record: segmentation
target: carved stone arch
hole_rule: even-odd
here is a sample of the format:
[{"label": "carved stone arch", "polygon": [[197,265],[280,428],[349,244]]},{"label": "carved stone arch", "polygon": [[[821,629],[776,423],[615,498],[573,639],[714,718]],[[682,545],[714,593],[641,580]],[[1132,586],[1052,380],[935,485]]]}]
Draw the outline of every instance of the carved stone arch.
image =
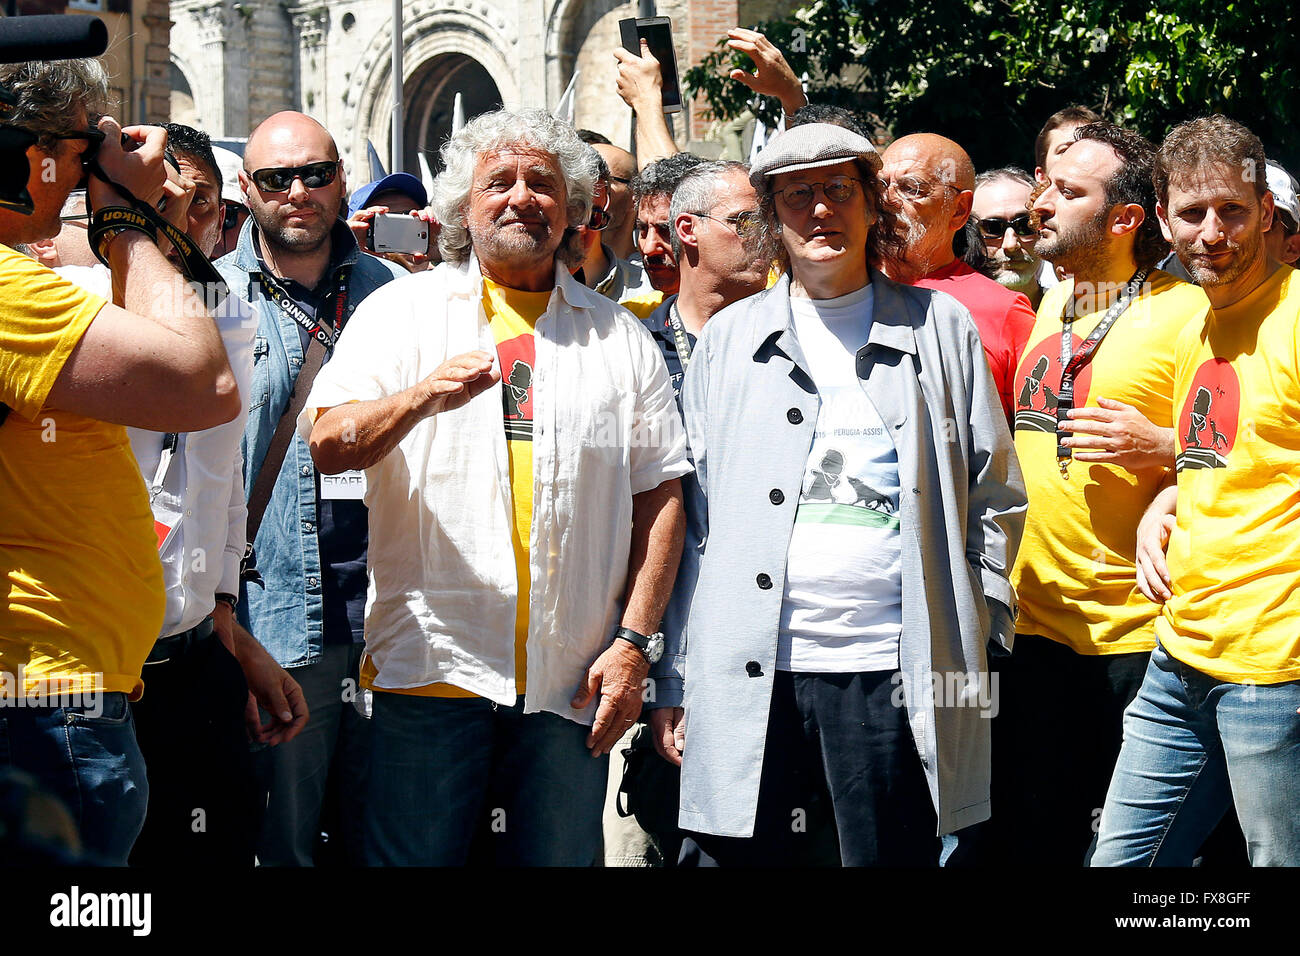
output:
[{"label": "carved stone arch", "polygon": [[193,126],[194,128],[203,129],[211,127],[210,113],[205,113],[205,105],[201,99],[204,89],[193,82],[190,72],[182,60],[172,51],[169,55],[169,75],[168,80],[171,99],[170,121]]},{"label": "carved stone arch", "polygon": [[[444,54],[463,54],[480,64],[495,84],[506,106],[519,104],[518,66],[512,64],[510,55],[517,49],[516,38],[505,35],[504,18],[488,19],[490,9],[480,4],[474,10],[466,3],[464,9],[440,7],[436,12],[423,11],[416,5],[413,17],[403,23],[404,48],[403,57],[404,81],[408,80],[430,60]],[[349,144],[353,165],[365,164],[367,135],[391,168],[389,132],[392,109],[391,84],[391,27],[390,23],[373,38],[354,70],[345,95],[347,109],[343,139]],[[364,175],[359,168],[355,174]]]}]

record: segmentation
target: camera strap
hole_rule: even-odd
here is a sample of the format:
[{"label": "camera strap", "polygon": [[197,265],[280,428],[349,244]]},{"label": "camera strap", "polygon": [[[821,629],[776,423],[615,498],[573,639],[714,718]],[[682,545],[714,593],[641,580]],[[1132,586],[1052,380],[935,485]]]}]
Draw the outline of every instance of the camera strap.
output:
[{"label": "camera strap", "polygon": [[253,546],[271,496],[296,431],[296,422],[305,404],[315,378],[341,333],[347,314],[351,268],[343,265],[336,272],[332,293],[334,320],[332,326],[312,317],[292,298],[277,279],[264,271],[258,274],[258,281],[264,295],[309,333],[310,338],[303,362],[293,384],[289,402],[278,423],[248,498],[247,549],[241,572],[245,580],[255,580],[249,574],[256,574]]},{"label": "camera strap", "polygon": [[686,371],[692,355],[692,350],[684,324],[677,307],[676,300],[669,308],[669,326],[672,332],[676,349],[683,374]]},{"label": "camera strap", "polygon": [[105,250],[100,249],[104,239],[124,228],[143,232],[156,242],[159,232],[173,245],[180,260],[180,269],[187,279],[202,286],[200,297],[208,309],[216,311],[229,295],[228,287],[207,257],[183,231],[166,220],[153,208],[137,199],[130,191],[108,178],[95,162],[92,166],[93,174],[106,182],[128,201],[129,206],[108,206],[93,210],[88,231],[88,238],[92,251],[105,266],[109,265]]},{"label": "camera strap", "polygon": [[1068,420],[1068,412],[1074,408],[1074,381],[1079,372],[1090,362],[1102,340],[1138,294],[1150,271],[1142,268],[1133,275],[1120,295],[1089,335],[1082,341],[1077,352],[1072,349],[1072,327],[1075,315],[1075,298],[1072,293],[1067,299],[1062,318],[1060,360],[1062,369],[1057,408],[1057,457],[1063,478],[1067,476],[1066,465],[1072,457],[1072,450],[1061,443],[1070,433],[1060,428],[1060,424]]},{"label": "camera strap", "polygon": [[329,296],[333,301],[333,324],[322,323],[318,317],[313,317],[295,301],[278,279],[264,271],[258,274],[258,281],[264,296],[290,317],[315,340],[331,352],[341,333],[345,318],[349,294],[350,267],[344,266],[339,268],[335,275],[334,287]]}]

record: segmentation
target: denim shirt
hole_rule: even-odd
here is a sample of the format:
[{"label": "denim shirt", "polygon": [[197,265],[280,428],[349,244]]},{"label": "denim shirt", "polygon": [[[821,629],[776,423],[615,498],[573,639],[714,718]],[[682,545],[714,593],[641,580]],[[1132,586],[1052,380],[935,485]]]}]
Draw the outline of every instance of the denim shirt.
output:
[{"label": "denim shirt", "polygon": [[[256,566],[263,583],[241,584],[239,620],[283,667],[311,664],[321,656],[323,641],[323,583],[318,528],[315,469],[307,443],[296,433],[286,453],[255,541]],[[242,228],[236,249],[215,264],[232,291],[253,304],[259,320],[254,342],[252,383],[248,402],[249,414],[242,445],[246,494],[251,494],[281,416],[288,405],[304,356],[297,323],[264,295],[258,277],[261,270],[253,242],[254,221],[250,218]],[[380,259],[361,253],[349,231],[336,222],[330,242],[349,244],[334,266],[351,266],[346,315],[350,315],[366,296],[395,277]]]}]

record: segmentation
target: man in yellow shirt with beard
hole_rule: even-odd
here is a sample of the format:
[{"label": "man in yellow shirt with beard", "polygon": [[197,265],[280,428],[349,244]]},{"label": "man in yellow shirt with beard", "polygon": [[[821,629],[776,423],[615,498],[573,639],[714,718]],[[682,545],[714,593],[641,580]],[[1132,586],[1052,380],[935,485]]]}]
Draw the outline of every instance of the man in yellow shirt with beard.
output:
[{"label": "man in yellow shirt with beard", "polygon": [[1082,866],[1121,743],[1122,715],[1141,683],[1154,638],[1155,607],[1136,591],[1134,541],[1138,520],[1172,464],[1173,343],[1181,328],[1205,309],[1205,295],[1194,286],[1152,269],[1168,250],[1156,220],[1151,171],[1155,149],[1146,139],[1115,125],[1098,123],[1078,128],[1075,140],[1053,161],[1048,186],[1032,203],[1042,229],[1035,252],[1072,275],[1045,294],[1015,378],[1015,442],[1031,505],[1012,578],[1020,604],[1012,657],[999,663],[999,711],[994,723],[993,815],[985,851],[1009,865]]},{"label": "man in yellow shirt with beard", "polygon": [[1300,529],[1300,447],[1295,426],[1300,417],[1300,287],[1294,270],[1269,258],[1262,240],[1274,213],[1261,142],[1249,130],[1226,117],[1215,116],[1178,125],[1159,148],[1154,175],[1161,224],[1181,262],[1206,292],[1211,308],[1178,338],[1173,398],[1178,481],[1158,494],[1138,530],[1139,583],[1146,596],[1164,604],[1156,621],[1157,643],[1138,696],[1125,715],[1124,742],[1103,811],[1093,866],[1189,866],[1202,840],[1234,804],[1253,865],[1300,865],[1300,815],[1295,811],[1300,772]]}]

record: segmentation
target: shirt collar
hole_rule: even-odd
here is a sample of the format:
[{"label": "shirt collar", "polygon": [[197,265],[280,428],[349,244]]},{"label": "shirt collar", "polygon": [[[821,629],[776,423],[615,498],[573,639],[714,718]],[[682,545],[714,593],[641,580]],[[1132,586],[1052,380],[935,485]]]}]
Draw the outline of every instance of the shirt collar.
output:
[{"label": "shirt collar", "polygon": [[[866,346],[877,345],[915,355],[917,350],[913,326],[914,318],[897,285],[873,268],[869,272],[874,291],[872,321]],[[790,306],[790,275],[787,271],[762,297],[771,303],[770,307],[756,309],[753,327],[753,353],[756,358],[772,343],[791,358],[801,357],[793,327],[793,318]]]},{"label": "shirt collar", "polygon": [[[336,219],[330,233],[331,257],[324,277],[329,280],[341,268],[354,266],[360,258],[360,251],[354,235],[343,219]],[[250,215],[246,220],[240,234],[234,255],[236,264],[251,275],[262,275],[264,265],[258,254],[254,237],[256,224]]]},{"label": "shirt collar", "polygon": [[[448,291],[450,295],[465,298],[480,298],[483,293],[483,277],[476,255],[471,251],[469,258],[461,264],[445,263],[438,268],[448,268]],[[557,260],[555,266],[555,284],[553,289],[564,303],[575,309],[591,309],[604,298],[575,280],[566,267]]]}]

